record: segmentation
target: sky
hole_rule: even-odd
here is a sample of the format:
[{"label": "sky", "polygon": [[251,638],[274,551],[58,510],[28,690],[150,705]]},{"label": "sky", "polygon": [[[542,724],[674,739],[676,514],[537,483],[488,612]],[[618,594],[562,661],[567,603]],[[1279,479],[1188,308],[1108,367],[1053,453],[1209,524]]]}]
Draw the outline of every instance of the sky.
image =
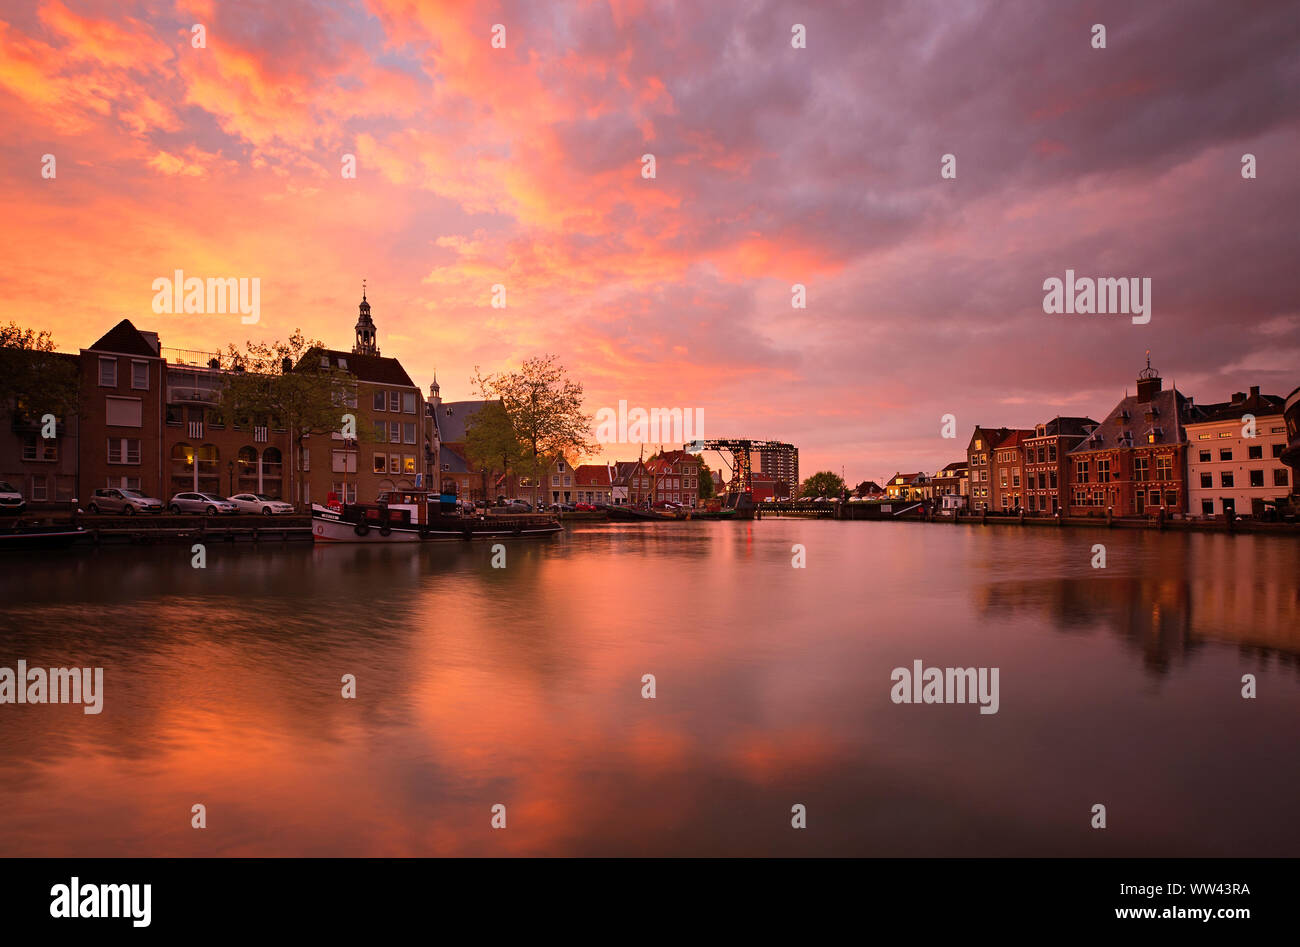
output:
[{"label": "sky", "polygon": [[[1058,414],[1105,416],[1146,362],[1202,403],[1254,386],[1283,396],[1300,384],[1300,182],[1300,5],[1284,0],[1163,4],[933,0],[817,2],[419,2],[0,0],[0,287],[18,324],[48,329],[65,352],[89,345],[124,316],[169,347],[206,351],[301,330],[335,348],[350,349],[363,278],[384,354],[398,357],[421,388],[437,376],[445,401],[473,397],[472,374],[512,369],[529,356],[552,353],[585,388],[588,412],[619,404],[703,411],[705,436],[789,440],[801,449],[801,473],[829,468],[855,482],[960,460],[973,425],[1030,426]],[[1150,278],[1151,322],[1140,326],[1125,315],[1045,314],[1043,282],[1070,269],[1080,276]],[[259,279],[261,317],[252,326],[235,313],[155,313],[153,282],[178,270],[187,276]],[[806,286],[806,309],[792,308],[792,285]],[[943,415],[954,415],[958,437],[942,438]],[[1256,178],[1242,177],[1242,155],[1255,155]],[[954,156],[956,177],[941,178],[943,155]],[[492,307],[494,284],[506,287],[505,308]],[[794,24],[805,26],[806,48],[792,45]],[[643,177],[643,154],[655,155],[655,177]],[[635,457],[635,447],[604,449],[601,455]],[[1105,25],[1105,48],[1094,47],[1094,24]]]}]

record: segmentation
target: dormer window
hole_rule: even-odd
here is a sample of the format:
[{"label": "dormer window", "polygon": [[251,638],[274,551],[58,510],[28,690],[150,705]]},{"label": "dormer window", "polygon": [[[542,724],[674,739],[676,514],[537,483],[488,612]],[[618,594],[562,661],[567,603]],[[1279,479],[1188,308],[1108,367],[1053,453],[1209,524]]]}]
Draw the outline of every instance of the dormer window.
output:
[{"label": "dormer window", "polygon": [[328,356],[322,355],[320,358],[320,368],[329,368],[329,360]]}]

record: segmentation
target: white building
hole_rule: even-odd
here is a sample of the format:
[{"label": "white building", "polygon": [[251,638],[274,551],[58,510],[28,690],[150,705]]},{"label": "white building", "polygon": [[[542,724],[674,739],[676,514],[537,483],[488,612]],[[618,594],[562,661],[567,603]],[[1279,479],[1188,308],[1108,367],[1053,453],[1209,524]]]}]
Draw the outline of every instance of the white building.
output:
[{"label": "white building", "polygon": [[1236,392],[1230,402],[1200,406],[1198,413],[1201,419],[1184,424],[1188,442],[1188,514],[1194,517],[1221,516],[1230,511],[1240,515],[1262,515],[1266,503],[1286,496],[1292,489],[1292,472],[1281,460],[1287,441],[1283,412],[1284,398],[1260,394],[1258,386],[1252,386],[1249,393]]}]

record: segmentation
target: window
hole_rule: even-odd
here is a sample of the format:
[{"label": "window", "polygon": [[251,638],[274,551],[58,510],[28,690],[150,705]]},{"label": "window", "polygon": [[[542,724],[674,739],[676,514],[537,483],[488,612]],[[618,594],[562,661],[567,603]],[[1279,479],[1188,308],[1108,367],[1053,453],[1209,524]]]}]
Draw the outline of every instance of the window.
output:
[{"label": "window", "polygon": [[1263,445],[1248,445],[1248,459],[1263,459]]},{"label": "window", "polygon": [[402,397],[403,413],[412,414],[416,413],[416,396],[414,392],[403,392]]},{"label": "window", "polygon": [[1137,481],[1147,481],[1149,478],[1149,458],[1145,457],[1134,457],[1134,479]]},{"label": "window", "polygon": [[1110,459],[1099,459],[1097,463],[1097,478],[1099,483],[1107,483],[1111,482]]},{"label": "window", "polygon": [[1076,482],[1081,483],[1089,483],[1089,470],[1090,464],[1086,461],[1078,461],[1076,468]]},{"label": "window", "polygon": [[1271,444],[1271,456],[1274,458],[1280,458],[1283,452],[1284,444],[1279,442]]},{"label": "window", "polygon": [[309,472],[311,468],[310,459],[310,452],[308,448],[304,446],[301,453],[300,458],[301,467],[299,468],[304,472]]},{"label": "window", "polygon": [[1232,432],[1228,431],[1229,432],[1221,432],[1217,435],[1219,439],[1224,439],[1232,437]]},{"label": "window", "polygon": [[386,411],[387,398],[386,393],[382,390],[378,390],[373,393],[373,410],[378,411]]},{"label": "window", "polygon": [[1232,450],[1229,448],[1221,448],[1219,451],[1219,457],[1220,461],[1230,461],[1233,459]]},{"label": "window", "polygon": [[1177,491],[1166,491],[1165,498],[1165,505],[1172,508],[1177,506]]},{"label": "window", "polygon": [[416,425],[412,422],[407,422],[402,425],[403,431],[403,442],[407,444],[416,444]]},{"label": "window", "polygon": [[1211,438],[1211,435],[1208,433],[1198,434],[1198,440],[1206,440]]},{"label": "window", "polygon": [[400,393],[396,391],[391,391],[389,394],[389,411],[396,412],[400,411]]},{"label": "window", "polygon": [[1167,455],[1157,457],[1156,461],[1157,471],[1157,479],[1162,480],[1168,480],[1173,479],[1172,464],[1172,457]]},{"label": "window", "polygon": [[351,504],[356,503],[356,492],[357,486],[355,482],[336,482],[332,484],[332,491],[338,497],[341,502]]},{"label": "window", "polygon": [[389,439],[390,443],[401,443],[401,422],[392,422],[389,427],[390,434]]},{"label": "window", "polygon": [[402,461],[403,467],[403,473],[408,474],[416,474],[416,461],[414,455],[403,455]]},{"label": "window", "polygon": [[1210,499],[1201,500],[1201,511],[1203,515],[1208,516],[1214,515],[1214,501]]},{"label": "window", "polygon": [[1260,469],[1249,471],[1249,485],[1252,487],[1262,487],[1265,485],[1264,480],[1264,471]]},{"label": "window", "polygon": [[1232,488],[1234,485],[1234,476],[1232,472],[1221,472],[1221,486],[1225,488]]},{"label": "window", "polygon": [[376,440],[382,442],[387,441],[388,437],[388,431],[387,422],[381,421],[375,423],[375,430]]},{"label": "window", "polygon": [[99,386],[104,387],[116,387],[117,383],[117,359],[101,356],[98,361],[99,373]]},{"label": "window", "polygon": [[1288,472],[1286,468],[1277,468],[1273,470],[1273,486],[1286,487],[1288,484]]},{"label": "window", "polygon": [[128,398],[106,397],[105,402],[105,423],[110,426],[129,427],[142,427],[142,400],[137,398]]},{"label": "window", "polygon": [[982,439],[976,438],[974,442],[974,447],[977,451],[982,449]]},{"label": "window", "polygon": [[56,461],[58,457],[58,442],[52,439],[48,440],[41,438],[35,434],[25,436],[22,451],[22,460],[27,461]]},{"label": "window", "polygon": [[1054,470],[1049,472],[1049,487],[1054,490],[1058,488],[1058,473]]},{"label": "window", "polygon": [[47,479],[44,475],[32,476],[32,489],[31,496],[34,501],[43,501],[48,499]]},{"label": "window", "polygon": [[[377,473],[384,473],[387,467],[386,456],[383,454],[375,453],[373,457],[372,472]],[[445,470],[447,465],[443,465]]]},{"label": "window", "polygon": [[132,388],[139,390],[147,390],[149,387],[149,362],[132,360]]},{"label": "window", "polygon": [[1203,488],[1212,488],[1213,484],[1212,473],[1200,473],[1200,486]]},{"label": "window", "polygon": [[1201,450],[1199,453],[1199,461],[1203,463],[1211,462],[1211,451],[1207,450]]},{"label": "window", "polygon": [[107,442],[108,448],[108,463],[125,464],[140,464],[140,440],[132,438],[109,438]]},{"label": "window", "polygon": [[1057,458],[1056,446],[1053,444],[1048,446],[1048,462],[1056,462]]},{"label": "window", "polygon": [[392,474],[399,474],[401,471],[401,457],[397,454],[391,454],[389,457],[389,472]]},{"label": "window", "polygon": [[338,472],[355,473],[357,469],[357,453],[354,451],[340,450],[332,450],[332,472]]}]

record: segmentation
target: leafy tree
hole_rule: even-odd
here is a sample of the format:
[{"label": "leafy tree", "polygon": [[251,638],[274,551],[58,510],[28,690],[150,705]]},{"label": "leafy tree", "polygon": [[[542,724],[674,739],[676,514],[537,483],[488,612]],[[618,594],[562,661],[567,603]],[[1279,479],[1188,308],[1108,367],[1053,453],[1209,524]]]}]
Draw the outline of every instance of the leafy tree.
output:
[{"label": "leafy tree", "polygon": [[700,463],[698,479],[699,487],[699,497],[701,500],[712,498],[715,494],[712,472],[702,458],[698,458]]},{"label": "leafy tree", "polygon": [[528,457],[527,450],[517,434],[514,426],[502,402],[490,401],[473,414],[467,423],[465,444],[467,459],[481,470],[483,481],[483,492],[485,501],[491,500],[488,494],[488,478],[490,473],[509,474],[526,465]]},{"label": "leafy tree", "polygon": [[[308,340],[298,329],[287,340],[264,343],[247,341],[242,351],[232,345],[228,348],[221,403],[221,411],[236,423],[258,419],[281,425],[288,431],[293,448],[290,466],[290,494],[296,504],[300,492],[296,488],[297,474],[304,441],[310,436],[326,436],[344,430],[344,414],[356,415],[356,379],[346,371],[333,366],[321,366],[320,358],[325,348],[322,342]],[[375,433],[357,417],[355,438],[358,442],[375,440]]]},{"label": "leafy tree", "polygon": [[596,446],[589,441],[592,419],[582,412],[583,386],[569,378],[564,368],[556,363],[556,355],[527,358],[518,371],[483,375],[477,368],[473,381],[484,399],[500,401],[524,450],[514,463],[517,472],[532,479],[534,483],[533,499],[536,500],[536,484],[558,457],[563,456],[572,464]]},{"label": "leafy tree", "polygon": [[822,471],[813,474],[804,481],[800,495],[805,498],[828,497],[840,496],[844,490],[845,484],[841,477],[829,471]]},{"label": "leafy tree", "polygon": [[22,328],[12,321],[7,326],[0,326],[0,405],[13,410],[17,418],[25,421],[38,422],[43,415],[49,413],[61,419],[76,411],[79,397],[79,369],[75,359],[57,353],[50,332]]}]

